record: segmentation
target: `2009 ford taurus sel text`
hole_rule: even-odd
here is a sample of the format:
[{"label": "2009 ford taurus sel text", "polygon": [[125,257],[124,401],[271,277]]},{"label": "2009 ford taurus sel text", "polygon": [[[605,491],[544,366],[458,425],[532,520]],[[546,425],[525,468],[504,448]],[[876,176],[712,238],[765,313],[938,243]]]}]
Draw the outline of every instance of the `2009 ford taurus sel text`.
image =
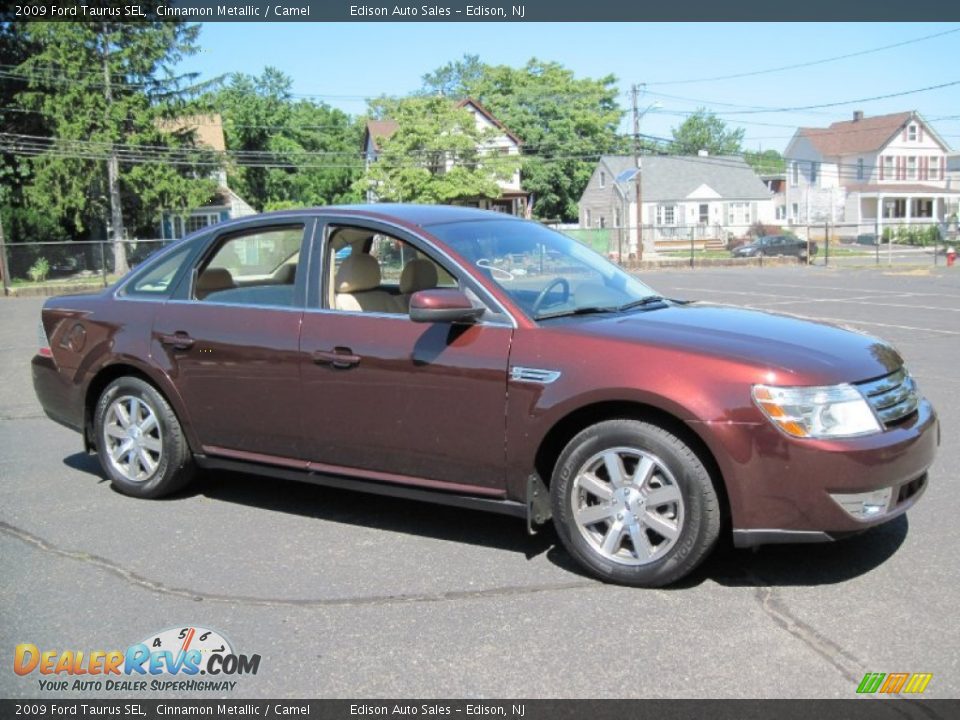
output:
[{"label": "2009 ford taurus sel text", "polygon": [[668,300],[575,241],[532,222],[466,208],[384,205],[281,212],[214,226],[162,251],[103,293],[50,299],[43,308],[40,351],[33,360],[34,387],[49,417],[79,431],[118,490],[139,497],[160,497],[186,484],[196,467],[233,469],[525,516],[531,531],[551,518],[569,554],[600,579],[639,586],[658,586],[680,579],[704,559],[722,532],[732,532],[736,545],[829,540],[885,522],[907,510],[923,493],[940,435],[936,416],[893,348],[880,340],[831,326],[766,313]]}]

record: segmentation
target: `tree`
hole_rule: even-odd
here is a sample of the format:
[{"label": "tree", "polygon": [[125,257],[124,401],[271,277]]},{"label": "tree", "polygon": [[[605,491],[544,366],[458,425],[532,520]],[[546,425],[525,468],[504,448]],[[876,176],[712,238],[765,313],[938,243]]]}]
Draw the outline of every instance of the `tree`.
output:
[{"label": "tree", "polygon": [[189,152],[194,146],[192,135],[163,133],[157,121],[181,113],[188,107],[193,88],[183,86],[192,77],[173,75],[172,68],[184,55],[194,52],[198,26],[166,21],[130,23],[39,22],[26,24],[21,30],[31,51],[14,71],[27,85],[16,97],[17,106],[43,117],[51,140],[34,146],[29,164],[30,184],[24,188],[24,202],[39,212],[83,231],[93,225],[110,226],[114,241],[114,271],[121,273],[128,269],[123,241],[125,225],[137,230],[152,227],[160,210],[169,207],[196,207],[208,201],[215,187],[209,176],[211,161],[209,154]]},{"label": "tree", "polygon": [[500,193],[497,180],[509,178],[517,169],[520,157],[484,153],[482,147],[499,131],[479,129],[472,114],[445,97],[425,96],[398,100],[380,99],[371,108],[371,115],[390,118],[397,122],[398,128],[389,138],[378,138],[380,149],[377,160],[371,164],[354,188],[361,193],[372,192],[379,200],[402,202],[445,203],[476,197],[496,198]]},{"label": "tree", "polygon": [[740,153],[742,141],[745,133],[744,128],[730,129],[725,122],[701,107],[678,127],[672,129],[673,140],[669,149],[673,155],[697,155],[701,150],[705,150],[711,155],[734,155]]},{"label": "tree", "polygon": [[227,148],[232,153],[258,153],[247,158],[261,157],[261,162],[237,161],[228,166],[229,185],[259,210],[356,201],[359,197],[352,188],[362,169],[360,154],[360,132],[357,125],[346,114],[327,105],[306,100],[294,101],[290,95],[291,79],[279,70],[268,66],[259,77],[242,74],[233,74],[228,84],[205,100],[223,115]]},{"label": "tree", "polygon": [[767,149],[769,150],[756,152],[744,151],[744,159],[758,174],[765,175],[782,175],[785,171],[786,164],[782,155],[777,151],[773,149]]},{"label": "tree", "polygon": [[596,79],[575,77],[574,73],[559,63],[532,59],[521,68],[484,65],[476,56],[466,55],[462,60],[449,63],[424,77],[423,93],[439,92],[456,97],[472,97],[484,105],[523,141],[522,181],[524,189],[533,194],[533,214],[542,219],[574,220],[578,215],[577,203],[601,155],[616,151],[620,144],[616,131],[624,113],[617,103],[616,77],[610,75]]}]

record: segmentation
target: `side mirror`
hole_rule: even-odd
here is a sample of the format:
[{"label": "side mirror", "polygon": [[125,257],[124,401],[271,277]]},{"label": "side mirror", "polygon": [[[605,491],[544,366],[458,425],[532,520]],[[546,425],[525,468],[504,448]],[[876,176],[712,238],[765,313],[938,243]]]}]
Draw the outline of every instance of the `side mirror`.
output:
[{"label": "side mirror", "polygon": [[473,323],[484,313],[484,307],[474,307],[465,294],[459,290],[453,289],[430,289],[416,292],[410,297],[409,313],[410,319],[415,322],[432,323],[436,322],[455,323]]}]

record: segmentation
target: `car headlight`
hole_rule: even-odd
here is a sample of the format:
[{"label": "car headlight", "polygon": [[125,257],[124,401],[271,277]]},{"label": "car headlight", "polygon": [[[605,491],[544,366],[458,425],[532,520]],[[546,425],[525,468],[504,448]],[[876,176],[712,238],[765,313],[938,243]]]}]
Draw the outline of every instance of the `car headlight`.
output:
[{"label": "car headlight", "polygon": [[852,385],[846,384],[830,386],[796,387],[782,387],[758,384],[754,386],[752,392],[755,403],[774,424],[789,435],[801,438],[842,438],[881,432],[880,424],[864,396]]}]

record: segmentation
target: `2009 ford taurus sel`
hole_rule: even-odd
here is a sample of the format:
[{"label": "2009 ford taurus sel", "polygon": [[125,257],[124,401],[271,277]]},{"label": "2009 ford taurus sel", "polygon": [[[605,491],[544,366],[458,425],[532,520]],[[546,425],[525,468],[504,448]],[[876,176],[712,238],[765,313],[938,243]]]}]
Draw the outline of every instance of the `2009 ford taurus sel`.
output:
[{"label": "2009 ford taurus sel", "polygon": [[318,209],[265,215],[211,227],[160,252],[103,293],[50,299],[43,308],[40,351],[32,361],[35,389],[49,417],[79,431],[118,490],[139,497],[159,497],[185,485],[197,467],[232,469],[514,514],[534,529],[551,518],[569,554],[600,579],[639,586],[658,586],[680,579],[704,559],[722,532],[732,532],[736,545],[828,540],[887,521],[907,510],[923,493],[939,439],[938,421],[894,348],[875,338],[787,316],[669,300],[570,238],[532,222],[466,208],[382,205]]}]

